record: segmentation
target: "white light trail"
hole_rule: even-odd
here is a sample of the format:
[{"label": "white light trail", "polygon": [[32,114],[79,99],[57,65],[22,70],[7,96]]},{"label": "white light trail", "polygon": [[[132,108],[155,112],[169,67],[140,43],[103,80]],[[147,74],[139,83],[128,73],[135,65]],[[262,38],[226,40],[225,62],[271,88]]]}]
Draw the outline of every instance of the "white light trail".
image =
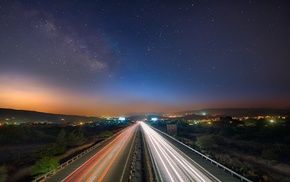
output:
[{"label": "white light trail", "polygon": [[159,175],[162,181],[181,181],[179,182],[188,181],[209,182],[214,181],[207,176],[211,176],[211,174],[197,165],[196,162],[191,159],[182,152],[163,137],[151,128],[145,123],[141,122],[141,126],[150,151],[151,151],[152,157],[157,169],[160,174]]}]

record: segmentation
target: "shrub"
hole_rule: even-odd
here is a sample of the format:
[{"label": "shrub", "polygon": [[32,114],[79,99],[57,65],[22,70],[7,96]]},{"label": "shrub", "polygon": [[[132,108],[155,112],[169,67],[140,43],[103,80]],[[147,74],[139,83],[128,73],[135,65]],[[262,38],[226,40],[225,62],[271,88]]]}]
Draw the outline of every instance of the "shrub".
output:
[{"label": "shrub", "polygon": [[38,160],[33,167],[31,174],[31,175],[35,176],[36,175],[44,174],[50,171],[57,169],[57,168],[59,165],[59,163],[55,158],[51,157],[45,157],[43,158]]}]

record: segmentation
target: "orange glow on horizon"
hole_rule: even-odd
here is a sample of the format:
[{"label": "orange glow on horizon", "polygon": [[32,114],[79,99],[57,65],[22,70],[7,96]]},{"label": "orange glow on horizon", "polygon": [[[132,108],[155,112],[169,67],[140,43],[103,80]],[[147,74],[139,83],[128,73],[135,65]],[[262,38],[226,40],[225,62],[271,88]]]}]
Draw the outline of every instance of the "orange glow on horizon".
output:
[{"label": "orange glow on horizon", "polygon": [[74,90],[52,86],[47,83],[45,83],[33,78],[27,77],[16,78],[0,77],[0,85],[2,85],[0,89],[0,107],[3,108],[19,109],[61,114],[84,115],[114,115],[130,113],[155,112],[175,111],[171,107],[158,103],[139,100],[122,101],[111,99],[106,99],[110,96],[102,97],[89,93],[85,93]]},{"label": "orange glow on horizon", "polygon": [[160,112],[165,113],[169,113],[189,110],[209,108],[209,107],[213,108],[258,107],[279,107],[283,106],[281,101],[274,101],[270,104],[265,102],[256,102],[256,104],[250,104],[244,101],[244,103],[240,101],[238,106],[233,104],[230,104],[225,101],[224,103],[212,101],[214,103],[204,103],[202,104],[196,103],[180,105],[181,104],[172,105],[139,99],[129,99],[119,98],[123,95],[110,96],[112,95],[103,92],[97,93],[92,93],[85,91],[60,87],[31,77],[12,77],[0,75],[0,108],[6,108],[38,111],[43,112],[60,114],[83,115],[99,116],[104,115],[115,115],[134,113],[156,113]]}]

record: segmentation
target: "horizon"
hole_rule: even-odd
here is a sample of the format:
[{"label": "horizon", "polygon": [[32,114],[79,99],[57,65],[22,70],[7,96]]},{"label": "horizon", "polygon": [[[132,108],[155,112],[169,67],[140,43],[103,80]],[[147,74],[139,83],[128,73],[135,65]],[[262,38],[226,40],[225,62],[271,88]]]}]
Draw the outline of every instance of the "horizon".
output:
[{"label": "horizon", "polygon": [[288,74],[290,65],[289,34],[290,23],[288,19],[290,10],[289,3],[282,1],[261,2],[240,0],[233,2],[223,0],[215,2],[200,2],[196,1],[170,2],[160,0],[155,2],[118,2],[114,1],[98,2],[74,2],[70,1],[52,2],[35,2],[17,0],[13,1],[0,2],[1,16],[0,39],[0,107],[78,115],[119,115],[127,113],[169,113],[187,110],[199,110],[203,108],[285,108],[290,106],[290,78]]},{"label": "horizon", "polygon": [[244,108],[234,107],[232,108],[208,108],[198,109],[186,110],[174,112],[164,113],[166,112],[149,112],[129,113],[124,113],[109,115],[83,115],[72,113],[73,114],[67,113],[62,113],[48,112],[36,110],[28,110],[12,108],[0,108],[0,109],[17,111],[32,112],[48,114],[57,115],[75,116],[86,117],[118,117],[122,116],[127,117],[142,115],[158,115],[177,114],[189,112],[200,112],[198,113],[191,113],[189,114],[199,115],[203,115],[205,114],[209,116],[223,115],[227,115],[232,116],[227,113],[214,114],[212,113],[207,113],[207,111],[226,110],[284,110],[289,111],[290,107],[280,108],[272,108],[268,107],[264,108],[259,107],[257,108]]}]

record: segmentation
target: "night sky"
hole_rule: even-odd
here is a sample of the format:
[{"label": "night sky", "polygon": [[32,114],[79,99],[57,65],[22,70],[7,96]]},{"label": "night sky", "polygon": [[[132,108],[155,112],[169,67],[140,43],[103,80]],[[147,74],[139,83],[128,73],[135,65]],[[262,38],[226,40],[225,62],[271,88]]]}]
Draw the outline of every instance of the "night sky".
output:
[{"label": "night sky", "polygon": [[108,0],[98,1],[79,1],[75,0],[59,1],[28,1],[0,0],[0,107],[5,108],[23,109],[57,113],[92,115],[123,114],[141,112],[168,112],[209,108],[242,107],[290,107],[290,7],[288,1],[223,0],[219,1],[204,0],[194,1],[112,1]]}]

